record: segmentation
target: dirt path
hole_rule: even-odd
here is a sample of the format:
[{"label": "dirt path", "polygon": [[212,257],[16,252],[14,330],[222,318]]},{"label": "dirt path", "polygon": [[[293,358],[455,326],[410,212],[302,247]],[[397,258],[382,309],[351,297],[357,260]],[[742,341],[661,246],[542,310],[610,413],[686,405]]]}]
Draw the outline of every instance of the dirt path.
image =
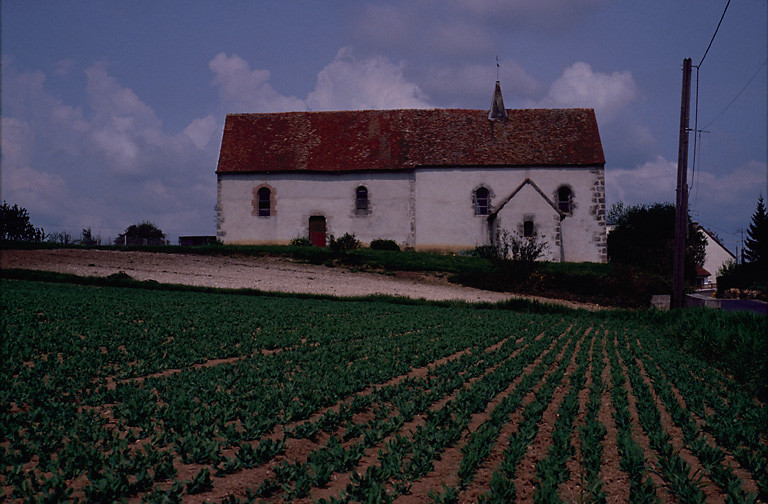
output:
[{"label": "dirt path", "polygon": [[487,291],[455,285],[438,276],[418,273],[399,272],[393,276],[378,273],[352,272],[345,268],[306,264],[285,258],[271,257],[238,257],[156,253],[148,252],[100,250],[59,249],[55,250],[0,250],[0,269],[24,269],[49,271],[79,275],[104,277],[122,271],[137,280],[153,280],[164,283],[235,289],[242,288],[256,289],[269,292],[310,293],[348,297],[380,294],[438,301],[453,300],[472,302],[496,302],[524,298],[573,307],[593,309],[597,306],[550,299]]}]

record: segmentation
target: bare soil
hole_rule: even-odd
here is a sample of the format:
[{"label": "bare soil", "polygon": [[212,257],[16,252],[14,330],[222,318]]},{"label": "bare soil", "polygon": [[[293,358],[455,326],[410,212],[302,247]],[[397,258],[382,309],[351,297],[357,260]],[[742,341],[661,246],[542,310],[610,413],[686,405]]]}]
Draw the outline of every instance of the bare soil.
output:
[{"label": "bare soil", "polygon": [[0,250],[0,269],[22,269],[47,271],[77,275],[103,277],[122,272],[137,280],[152,280],[162,283],[233,289],[254,289],[269,292],[323,294],[344,297],[386,295],[437,301],[453,300],[471,302],[500,302],[512,299],[527,299],[579,308],[593,309],[597,306],[546,298],[488,291],[451,284],[442,275],[410,272],[369,273],[342,268],[308,264],[282,257],[262,256],[216,256],[128,251],[67,249],[50,250]]}]

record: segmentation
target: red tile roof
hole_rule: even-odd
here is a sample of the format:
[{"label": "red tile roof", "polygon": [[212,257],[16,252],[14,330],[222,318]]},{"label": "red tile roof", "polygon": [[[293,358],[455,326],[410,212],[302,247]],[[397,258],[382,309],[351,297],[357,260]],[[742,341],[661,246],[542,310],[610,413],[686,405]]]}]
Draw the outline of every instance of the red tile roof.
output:
[{"label": "red tile roof", "polygon": [[508,110],[509,121],[488,121],[488,111],[453,109],[406,109],[401,110],[318,112],[296,112],[261,114],[229,114],[226,119],[217,173],[308,171],[335,172],[367,170],[408,170],[418,167],[568,166],[603,166],[605,161],[594,111],[590,109],[536,109]]}]

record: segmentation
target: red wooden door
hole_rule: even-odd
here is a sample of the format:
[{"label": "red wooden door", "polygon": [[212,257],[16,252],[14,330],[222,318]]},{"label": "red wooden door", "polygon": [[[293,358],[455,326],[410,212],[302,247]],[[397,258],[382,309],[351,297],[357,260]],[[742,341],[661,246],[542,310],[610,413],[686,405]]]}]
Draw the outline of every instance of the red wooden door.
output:
[{"label": "red wooden door", "polygon": [[309,219],[309,236],[313,246],[326,247],[326,221],[324,216],[311,216]]}]

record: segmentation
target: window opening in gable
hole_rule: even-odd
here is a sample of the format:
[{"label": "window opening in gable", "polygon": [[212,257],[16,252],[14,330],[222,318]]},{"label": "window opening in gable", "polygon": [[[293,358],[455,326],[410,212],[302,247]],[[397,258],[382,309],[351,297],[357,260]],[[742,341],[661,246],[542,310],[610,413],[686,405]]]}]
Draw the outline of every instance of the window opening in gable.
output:
[{"label": "window opening in gable", "polygon": [[271,193],[270,188],[262,187],[258,190],[257,194],[258,216],[263,217],[269,217],[271,214]]},{"label": "window opening in gable", "polygon": [[488,215],[490,208],[490,193],[488,189],[484,187],[479,187],[475,192],[475,215]]},{"label": "window opening in gable", "polygon": [[569,187],[565,186],[560,186],[557,191],[558,205],[559,210],[567,214],[572,214],[573,206],[573,193]]},{"label": "window opening in gable", "polygon": [[533,238],[535,235],[535,231],[534,222],[532,218],[526,218],[523,223],[523,236],[527,238]]},{"label": "window opening in gable", "polygon": [[365,186],[360,186],[356,188],[355,197],[355,213],[358,215],[367,215],[369,212],[369,202],[368,191]]}]

